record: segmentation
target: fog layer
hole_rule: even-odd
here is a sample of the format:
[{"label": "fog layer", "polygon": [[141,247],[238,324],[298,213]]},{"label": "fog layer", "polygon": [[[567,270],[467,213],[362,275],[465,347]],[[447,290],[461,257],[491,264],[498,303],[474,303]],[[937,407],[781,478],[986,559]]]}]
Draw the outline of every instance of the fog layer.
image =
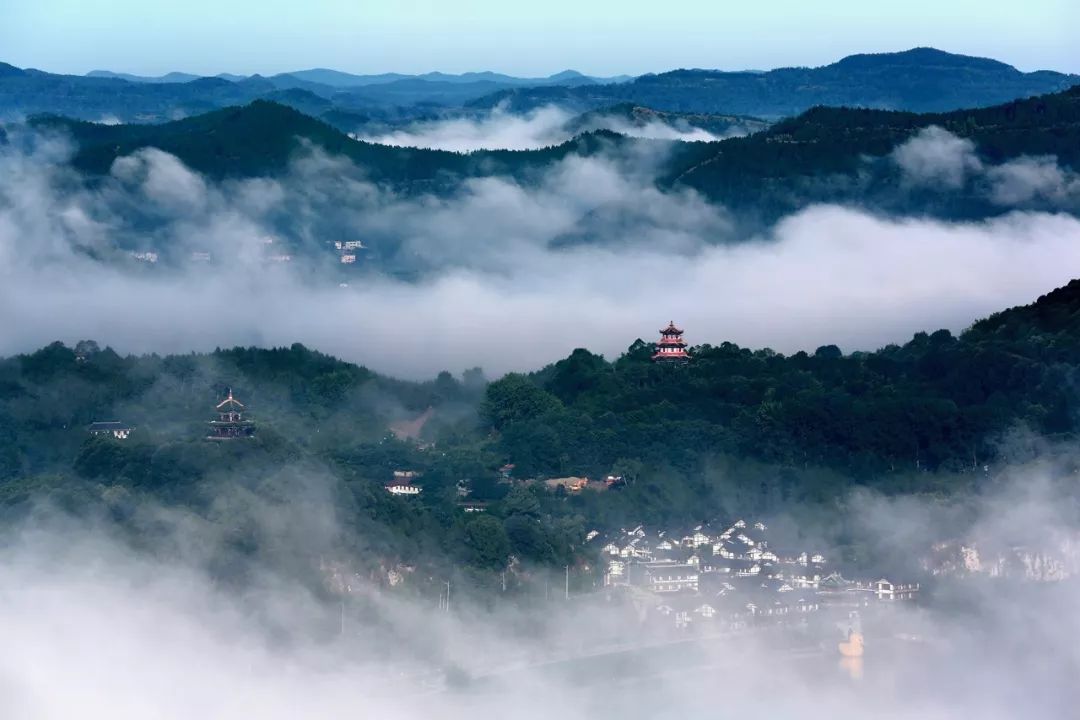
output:
[{"label": "fog layer", "polygon": [[[215,183],[191,171],[173,156],[151,148],[117,160],[108,177],[89,185],[66,164],[72,150],[62,142],[31,137],[0,152],[0,353],[26,352],[49,342],[91,337],[127,352],[184,352],[237,344],[278,345],[299,342],[396,375],[415,377],[480,365],[491,373],[538,367],[582,346],[612,356],[674,319],[684,326],[691,344],[730,342],[788,352],[834,343],[849,351],[904,341],[918,330],[963,329],[980,316],[1037,298],[1080,272],[1080,222],[1073,215],[1013,211],[982,223],[878,216],[855,207],[813,206],[784,219],[759,237],[738,236],[724,209],[687,190],[662,191],[652,183],[658,157],[628,154],[566,159],[529,184],[499,177],[467,180],[451,194],[402,196],[364,180],[363,169],[313,150],[299,155],[286,177]],[[991,189],[1003,200],[1074,182],[1052,159],[1025,159],[977,170],[1002,181]],[[975,171],[972,161],[946,162],[925,148],[941,137],[919,137],[894,157],[913,181],[952,183],[956,174]],[[358,271],[340,266],[332,240],[363,239]],[[160,265],[130,259],[138,251],[160,252]],[[191,252],[210,252],[212,262],[191,262]],[[962,143],[950,142],[947,152],[970,152]]]}]

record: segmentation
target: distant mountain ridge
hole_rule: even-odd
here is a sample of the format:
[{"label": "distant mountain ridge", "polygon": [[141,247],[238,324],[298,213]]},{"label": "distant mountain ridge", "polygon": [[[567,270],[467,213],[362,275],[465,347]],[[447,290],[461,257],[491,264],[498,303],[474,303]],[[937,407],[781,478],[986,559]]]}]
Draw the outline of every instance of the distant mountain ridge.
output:
[{"label": "distant mountain ridge", "polygon": [[[305,113],[330,101],[321,114],[347,132],[357,130],[347,124],[357,117],[373,118],[386,125],[435,118],[444,113],[483,114],[497,107],[514,114],[554,103],[578,113],[624,104],[646,107],[658,112],[755,117],[770,120],[794,116],[816,105],[844,106],[928,112],[990,106],[1016,99],[1060,91],[1080,82],[1080,76],[1047,71],[1024,73],[996,60],[966,57],[924,47],[900,53],[853,55],[820,68],[785,68],[768,71],[677,70],[633,78],[591,78],[569,70],[544,78],[518,78],[491,72],[410,76],[392,73],[365,76],[318,68],[268,76],[194,78],[182,73],[147,79],[97,70],[90,76],[59,75],[0,64],[0,120],[49,113],[93,121],[105,118],[129,122],[161,122],[264,99],[293,103]],[[311,95],[281,95],[282,91],[303,91]]]},{"label": "distant mountain ridge", "polygon": [[94,70],[86,73],[86,77],[119,79],[131,82],[150,83],[179,83],[190,82],[204,76],[180,72],[171,72],[161,76],[141,76],[132,74],[115,72],[104,70]]},{"label": "distant mountain ridge", "polygon": [[772,119],[790,117],[817,105],[861,107],[918,112],[941,112],[970,107],[985,107],[1020,98],[1060,91],[1080,83],[1080,76],[1042,70],[1027,74],[996,60],[958,55],[930,48],[916,48],[905,52],[853,55],[826,66],[783,68],[762,72],[685,69],[642,76],[622,85],[508,89],[471,103],[474,108],[501,106],[520,113],[554,102],[581,111],[627,102],[667,111],[748,115]]},{"label": "distant mountain ridge", "polygon": [[[574,70],[567,70],[544,77],[527,78],[489,71],[469,72],[457,74],[437,72],[414,74],[395,73],[357,74],[326,68],[313,68],[304,70],[290,71],[268,76],[271,81],[286,81],[291,78],[335,88],[351,88],[391,83],[406,80],[422,80],[432,82],[461,83],[489,82],[514,86],[607,84],[625,82],[634,78],[629,75],[602,77],[589,76]],[[86,73],[87,77],[120,79],[140,83],[184,83],[204,77],[214,77],[236,82],[265,76],[257,74],[247,76],[227,73],[206,76],[182,72],[172,72],[159,76],[147,76],[104,70],[96,70]]]}]

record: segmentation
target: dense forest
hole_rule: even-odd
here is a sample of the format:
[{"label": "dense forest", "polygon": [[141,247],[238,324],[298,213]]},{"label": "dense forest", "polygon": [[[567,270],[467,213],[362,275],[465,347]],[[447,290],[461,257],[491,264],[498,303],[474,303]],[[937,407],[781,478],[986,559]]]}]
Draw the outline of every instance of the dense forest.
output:
[{"label": "dense forest", "polygon": [[[341,542],[362,552],[371,568],[389,563],[440,563],[460,567],[482,586],[514,556],[522,567],[563,566],[583,559],[585,532],[641,522],[686,526],[703,521],[793,513],[838,521],[848,492],[860,486],[888,494],[913,493],[947,499],[976,495],[1005,464],[1024,459],[1022,437],[1050,443],[1074,440],[1080,423],[1077,368],[1080,361],[1080,280],[1037,300],[978,322],[958,337],[944,330],[918,334],[905,344],[845,355],[833,345],[788,356],[724,343],[694,347],[689,365],[657,365],[650,360],[653,345],[639,340],[611,362],[582,348],[542,370],[487,381],[480,369],[421,383],[395,381],[298,345],[275,349],[233,348],[202,355],[124,357],[89,340],[70,348],[60,343],[0,361],[0,505],[6,518],[22,516],[42,500],[77,513],[100,513],[146,533],[136,509],[147,501],[197,514],[226,531],[238,556],[273,541],[221,497],[284,498],[316,481],[344,530]],[[246,404],[258,427],[254,440],[207,442],[208,422],[229,388]],[[529,480],[581,476],[622,478],[612,488],[571,493]],[[391,496],[383,487],[396,469],[416,471],[423,492],[417,497]],[[89,423],[115,419],[136,428],[126,440],[88,434]],[[418,417],[430,408],[430,419],[414,437],[394,436],[393,424]],[[464,503],[479,503],[487,512],[465,513]]]}]

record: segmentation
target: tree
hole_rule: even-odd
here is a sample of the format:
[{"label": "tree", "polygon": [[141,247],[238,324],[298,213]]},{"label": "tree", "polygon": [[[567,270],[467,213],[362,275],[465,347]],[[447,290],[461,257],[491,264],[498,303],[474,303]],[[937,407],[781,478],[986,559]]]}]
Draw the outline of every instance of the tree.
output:
[{"label": "tree", "polygon": [[128,459],[127,454],[119,441],[106,436],[91,436],[83,444],[74,462],[74,468],[78,473],[87,478],[97,478],[101,477],[114,478],[118,476],[126,464]]},{"label": "tree", "polygon": [[504,500],[504,511],[508,517],[518,515],[534,519],[538,518],[540,514],[540,503],[537,497],[528,487],[518,486],[512,489]]},{"label": "tree", "polygon": [[552,561],[554,556],[554,549],[543,526],[536,519],[524,515],[519,514],[510,516],[505,522],[504,526],[511,547],[515,555],[525,560],[541,563],[547,563]]},{"label": "tree", "polygon": [[488,385],[484,400],[481,406],[481,413],[495,429],[502,429],[511,423],[532,420],[561,409],[563,405],[558,399],[535,384],[526,376],[516,373],[512,373],[499,380]]},{"label": "tree", "polygon": [[477,568],[491,570],[500,570],[506,566],[510,552],[510,543],[504,528],[497,518],[489,515],[483,515],[470,521],[464,528],[464,538],[467,562]]}]

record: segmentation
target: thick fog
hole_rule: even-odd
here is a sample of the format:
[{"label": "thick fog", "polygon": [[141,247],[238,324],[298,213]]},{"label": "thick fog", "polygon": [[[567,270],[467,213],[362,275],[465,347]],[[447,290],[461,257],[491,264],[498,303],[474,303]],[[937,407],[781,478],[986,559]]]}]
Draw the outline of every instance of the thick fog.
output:
[{"label": "thick fog", "polygon": [[[480,365],[491,374],[538,367],[583,346],[613,357],[639,338],[651,340],[670,319],[685,327],[691,344],[730,342],[788,352],[834,343],[849,351],[906,341],[916,331],[945,327],[959,332],[980,316],[1033,299],[1077,276],[1080,265],[1080,220],[1069,214],[1014,210],[985,222],[943,222],[924,218],[879,216],[857,207],[810,206],[755,237],[740,236],[726,211],[690,191],[659,191],[652,181],[661,158],[646,151],[566,159],[528,183],[497,177],[468,180],[450,193],[401,195],[366,180],[362,169],[313,149],[299,155],[286,176],[216,183],[193,172],[172,156],[151,148],[117,160],[108,176],[88,184],[67,163],[72,149],[61,139],[14,135],[0,159],[0,354],[29,351],[53,341],[93,338],[127,352],[184,352],[237,344],[284,345],[299,342],[397,376],[418,377]],[[974,160],[967,142],[929,131],[894,153],[909,182],[939,183],[945,193],[958,174],[981,173],[988,192],[1007,206],[1016,198],[1076,192],[1077,180],[1050,158],[1025,158],[994,167]],[[357,268],[340,266],[331,242],[363,239]],[[159,252],[158,263],[135,260],[133,253]],[[201,252],[211,253],[211,262],[192,261]]]},{"label": "thick fog", "polygon": [[[656,603],[642,596],[629,605],[601,591],[548,600],[526,611],[499,600],[492,606],[458,599],[448,614],[438,598],[387,585],[385,576],[353,572],[368,559],[348,554],[323,482],[314,472],[306,489],[278,494],[275,501],[228,505],[230,521],[261,529],[323,576],[304,584],[269,551],[243,582],[224,584],[207,571],[207,562],[228,540],[197,517],[146,504],[129,510],[134,523],[155,529],[135,547],[106,522],[72,518],[42,505],[29,522],[4,531],[5,561],[0,567],[0,715],[11,720],[249,718],[327,717],[461,718],[484,714],[513,718],[675,717],[703,712],[713,716],[830,718],[865,713],[884,718],[951,718],[976,715],[987,720],[1070,717],[1080,694],[1073,679],[1080,666],[1080,628],[1075,611],[1080,594],[1075,582],[986,581],[973,572],[924,589],[922,602],[865,611],[866,656],[859,663],[841,661],[835,648],[847,610],[812,612],[807,621],[822,640],[788,642],[774,630],[725,631],[700,644],[670,645],[679,635],[650,636],[641,619]],[[937,537],[986,537],[1038,549],[1062,534],[1076,538],[1075,493],[1075,479],[1036,463],[1017,468],[984,492],[968,522],[943,526],[950,516],[936,501],[851,497],[864,533],[895,553],[918,559]]]}]

